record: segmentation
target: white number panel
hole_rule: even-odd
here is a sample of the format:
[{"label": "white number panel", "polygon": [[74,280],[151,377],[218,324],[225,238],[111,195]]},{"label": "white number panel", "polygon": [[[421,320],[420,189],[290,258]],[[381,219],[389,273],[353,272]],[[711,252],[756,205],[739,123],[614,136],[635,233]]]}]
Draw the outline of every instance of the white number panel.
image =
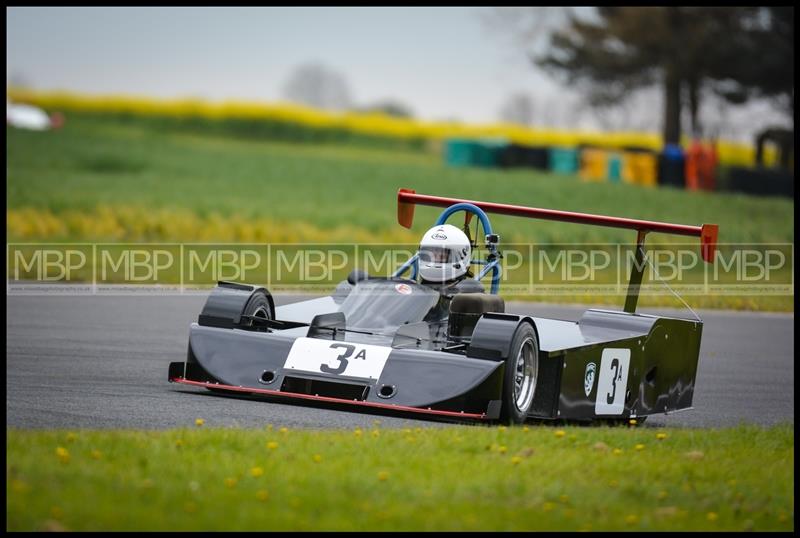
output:
[{"label": "white number panel", "polygon": [[339,341],[300,337],[295,341],[285,362],[284,368],[313,372],[373,379],[377,380],[380,376],[391,351],[390,347],[351,343]]},{"label": "white number panel", "polygon": [[601,363],[598,374],[599,378],[595,408],[595,415],[621,415],[624,409],[625,395],[627,390],[628,370],[631,353],[630,349],[621,349],[609,348],[602,351]]}]

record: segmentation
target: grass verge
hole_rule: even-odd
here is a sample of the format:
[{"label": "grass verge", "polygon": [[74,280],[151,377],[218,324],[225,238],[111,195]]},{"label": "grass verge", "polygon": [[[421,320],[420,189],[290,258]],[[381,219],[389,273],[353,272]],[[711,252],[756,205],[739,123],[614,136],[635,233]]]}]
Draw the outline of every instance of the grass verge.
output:
[{"label": "grass verge", "polygon": [[794,430],[792,425],[706,430],[635,428],[472,427],[381,429],[379,419],[371,429],[348,431],[288,430],[271,426],[259,431],[200,427],[160,431],[7,431],[7,530],[551,530],[794,530]]},{"label": "grass verge", "polygon": [[[439,208],[419,207],[412,231],[396,223],[396,192],[399,187],[415,188],[417,192],[687,224],[716,223],[720,225],[719,243],[786,243],[791,250],[794,207],[793,200],[607,183],[582,183],[577,177],[551,174],[531,169],[506,170],[446,167],[436,154],[399,149],[392,151],[334,144],[320,145],[222,137],[214,131],[178,132],[157,129],[148,121],[73,114],[62,131],[28,132],[7,127],[7,242],[192,242],[275,243],[311,242],[415,244],[439,214]],[[492,216],[493,230],[501,235],[503,248],[513,244],[631,243],[636,236],[632,231],[498,216]],[[708,293],[686,297],[692,307],[792,311],[794,295],[758,292]],[[590,292],[542,295],[534,290],[513,296],[517,299],[621,305],[621,291],[615,295]],[[665,293],[642,298],[642,306],[681,306],[673,297]],[[527,279],[529,265],[522,265],[517,271],[529,285],[561,283],[561,275]],[[685,242],[687,238],[653,234],[648,243]],[[777,282],[784,283],[793,270],[793,257],[788,259]]]}]

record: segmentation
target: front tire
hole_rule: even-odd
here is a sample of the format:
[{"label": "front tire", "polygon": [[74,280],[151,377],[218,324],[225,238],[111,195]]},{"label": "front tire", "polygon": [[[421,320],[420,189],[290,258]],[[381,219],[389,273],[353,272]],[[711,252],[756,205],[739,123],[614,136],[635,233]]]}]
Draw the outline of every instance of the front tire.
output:
[{"label": "front tire", "polygon": [[[264,290],[260,289],[252,293],[242,313],[245,316],[252,316],[258,318],[271,320],[275,317],[272,312],[272,306],[267,294]],[[243,326],[253,326],[254,320],[248,318],[244,318]]]},{"label": "front tire", "polygon": [[503,387],[500,420],[505,423],[520,424],[524,422],[532,405],[538,380],[538,356],[539,352],[538,341],[534,328],[528,323],[521,323],[515,331],[509,355],[506,360]]}]

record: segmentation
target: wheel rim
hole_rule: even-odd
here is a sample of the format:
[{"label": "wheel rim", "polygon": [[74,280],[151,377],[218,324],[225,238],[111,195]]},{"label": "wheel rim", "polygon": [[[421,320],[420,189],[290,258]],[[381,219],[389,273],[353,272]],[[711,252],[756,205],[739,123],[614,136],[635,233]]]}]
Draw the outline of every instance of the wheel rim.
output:
[{"label": "wheel rim", "polygon": [[266,307],[262,306],[260,306],[253,312],[252,316],[255,317],[263,319],[270,319],[270,314]]},{"label": "wheel rim", "polygon": [[536,375],[538,360],[532,338],[528,338],[523,343],[519,351],[515,364],[514,393],[514,402],[518,411],[527,412],[533,399],[536,382]]}]

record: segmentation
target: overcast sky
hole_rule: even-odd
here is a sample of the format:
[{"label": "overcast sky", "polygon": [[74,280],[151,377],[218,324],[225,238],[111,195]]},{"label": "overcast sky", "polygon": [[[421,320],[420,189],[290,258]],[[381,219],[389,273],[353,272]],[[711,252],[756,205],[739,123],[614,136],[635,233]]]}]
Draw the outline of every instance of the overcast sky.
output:
[{"label": "overcast sky", "polygon": [[[39,89],[63,89],[94,93],[124,93],[168,97],[241,98],[274,101],[283,98],[284,85],[295,67],[311,62],[321,63],[346,77],[354,103],[362,106],[390,98],[409,105],[417,117],[433,120],[451,118],[480,123],[497,121],[500,108],[511,93],[524,92],[534,100],[534,123],[585,128],[633,128],[654,131],[660,130],[660,96],[657,91],[645,92],[626,109],[603,120],[583,107],[579,95],[561,86],[531,65],[524,52],[509,36],[486,24],[486,8],[322,8],[7,8],[7,79]],[[771,112],[762,104],[728,116],[733,123],[751,125],[756,120],[763,121]]]}]

